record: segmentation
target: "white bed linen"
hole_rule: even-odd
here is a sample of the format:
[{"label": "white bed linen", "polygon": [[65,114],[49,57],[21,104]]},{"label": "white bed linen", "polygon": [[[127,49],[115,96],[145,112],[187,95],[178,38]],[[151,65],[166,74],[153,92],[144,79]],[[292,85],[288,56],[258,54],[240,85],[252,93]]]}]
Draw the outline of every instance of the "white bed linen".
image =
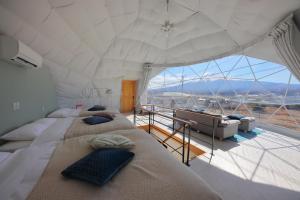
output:
[{"label": "white bed linen", "polygon": [[71,124],[74,118],[64,118],[62,119],[58,119],[52,126],[47,129],[45,133],[34,140],[32,144],[28,147],[23,149],[18,150],[10,155],[10,156],[0,163],[0,198],[4,200],[21,200],[26,199],[38,180],[47,165],[50,158],[58,142],[63,139],[66,131]]},{"label": "white bed linen", "polygon": [[26,124],[2,136],[1,135],[1,139],[12,141],[16,141],[33,140],[44,133],[49,127],[55,123],[56,119],[43,118],[28,124]]},{"label": "white bed linen", "polygon": [[81,109],[76,109],[66,108],[63,108],[59,109],[53,112],[48,115],[48,118],[62,118],[71,117],[75,117],[79,116],[79,114],[81,111]]},{"label": "white bed linen", "polygon": [[65,133],[72,123],[74,119],[75,118],[57,118],[56,122],[50,127],[46,130],[44,134],[40,136],[33,141],[32,145],[35,145],[44,143],[49,142],[62,140],[64,139],[64,135]]},{"label": "white bed linen", "polygon": [[9,157],[11,153],[9,152],[0,152],[0,164],[3,160],[3,163],[5,159]]},{"label": "white bed linen", "polygon": [[25,199],[31,191],[38,179],[41,175],[49,160],[56,146],[57,142],[51,142],[41,145],[36,145],[25,148],[17,151],[11,155],[3,162],[0,163],[0,189],[1,199],[6,200],[21,200]]}]

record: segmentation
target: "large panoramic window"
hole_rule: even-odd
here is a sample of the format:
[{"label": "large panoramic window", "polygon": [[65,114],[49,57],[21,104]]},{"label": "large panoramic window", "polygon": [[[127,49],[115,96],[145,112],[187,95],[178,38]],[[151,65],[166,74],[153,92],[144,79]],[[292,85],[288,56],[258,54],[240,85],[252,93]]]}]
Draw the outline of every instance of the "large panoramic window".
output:
[{"label": "large panoramic window", "polygon": [[150,80],[148,88],[147,99],[148,103],[165,106],[165,107],[184,108],[198,110],[204,110],[208,112],[217,113],[225,115],[237,113],[254,117],[261,123],[272,124],[300,131],[300,83],[290,72],[285,66],[254,58],[242,55],[235,55],[215,60],[204,63],[181,67],[168,68]]}]

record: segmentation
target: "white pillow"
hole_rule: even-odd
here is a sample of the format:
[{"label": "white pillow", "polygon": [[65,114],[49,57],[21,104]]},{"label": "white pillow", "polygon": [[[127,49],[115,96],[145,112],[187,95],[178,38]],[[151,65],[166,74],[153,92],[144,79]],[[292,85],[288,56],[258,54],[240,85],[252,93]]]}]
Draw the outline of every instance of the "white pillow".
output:
[{"label": "white pillow", "polygon": [[31,141],[12,141],[8,142],[0,146],[0,153],[3,152],[14,152],[15,150],[27,147],[33,142]]},{"label": "white pillow", "polygon": [[121,135],[109,134],[99,134],[101,135],[92,136],[88,141],[88,142],[92,148],[96,149],[103,148],[122,148],[129,149],[135,146],[135,143],[128,138]]},{"label": "white pillow", "polygon": [[41,124],[36,123],[38,124],[31,123],[33,124],[28,124],[14,130],[2,136],[1,139],[14,141],[15,140],[34,140],[37,136],[41,135],[44,130],[45,130],[45,126],[44,126]]},{"label": "white pillow", "polygon": [[6,134],[1,137],[0,138],[5,140],[14,141],[18,141],[23,140],[21,141],[28,140],[33,140],[37,137],[41,135],[44,131],[56,121],[56,119],[44,119],[44,118],[34,122],[20,127]]},{"label": "white pillow", "polygon": [[79,114],[80,110],[67,108],[63,108],[59,109],[53,112],[48,115],[49,118],[62,118],[71,117],[75,117],[79,116]]}]

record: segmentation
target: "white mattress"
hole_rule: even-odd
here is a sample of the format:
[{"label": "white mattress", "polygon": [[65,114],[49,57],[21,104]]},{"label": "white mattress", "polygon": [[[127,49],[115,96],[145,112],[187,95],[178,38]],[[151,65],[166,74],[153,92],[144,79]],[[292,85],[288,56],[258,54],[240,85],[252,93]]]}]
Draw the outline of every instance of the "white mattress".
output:
[{"label": "white mattress", "polygon": [[1,200],[11,199],[16,200],[21,200],[25,199],[31,191],[38,180],[43,171],[47,164],[52,154],[55,149],[56,145],[64,136],[64,134],[69,126],[70,126],[74,118],[62,118],[64,119],[59,119],[52,125],[47,129],[45,133],[37,138],[33,141],[32,145],[26,148],[15,151],[17,152],[12,153],[1,162],[0,163],[0,188]]},{"label": "white mattress", "polygon": [[71,118],[57,118],[56,122],[50,126],[46,131],[45,129],[45,133],[37,138],[33,141],[32,145],[36,145],[48,142],[55,141],[63,140],[64,139],[64,135],[65,133],[72,123],[74,119],[74,118],[69,117]]}]

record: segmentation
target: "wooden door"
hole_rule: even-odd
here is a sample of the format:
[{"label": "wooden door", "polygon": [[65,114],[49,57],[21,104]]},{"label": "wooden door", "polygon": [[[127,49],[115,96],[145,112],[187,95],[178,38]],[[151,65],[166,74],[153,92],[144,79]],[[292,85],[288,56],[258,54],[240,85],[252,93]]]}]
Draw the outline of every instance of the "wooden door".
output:
[{"label": "wooden door", "polygon": [[122,83],[122,87],[121,104],[121,112],[123,112],[124,113],[133,111],[133,110],[135,104],[136,94],[136,81],[134,80],[123,80]]}]

